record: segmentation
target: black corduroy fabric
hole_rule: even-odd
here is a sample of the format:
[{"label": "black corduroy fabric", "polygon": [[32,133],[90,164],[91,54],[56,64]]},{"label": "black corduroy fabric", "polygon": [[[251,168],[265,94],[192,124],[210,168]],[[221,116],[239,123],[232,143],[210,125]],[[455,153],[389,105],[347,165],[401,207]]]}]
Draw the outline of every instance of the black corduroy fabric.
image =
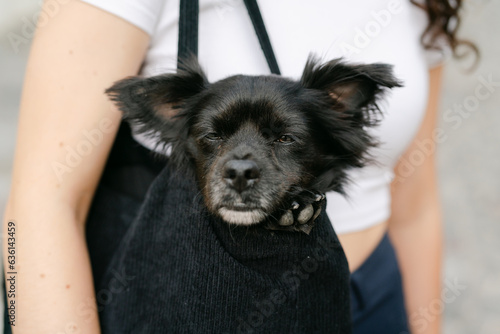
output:
[{"label": "black corduroy fabric", "polygon": [[166,158],[155,158],[151,152],[139,144],[132,138],[130,126],[126,122],[122,122],[119,129],[102,176],[93,198],[86,222],[86,239],[92,266],[94,284],[97,288],[107,267],[121,240],[137,215],[149,186],[162,170],[166,163]]},{"label": "black corduroy fabric", "polygon": [[[310,234],[283,232],[272,232],[259,227],[248,228],[232,227],[207,213],[194,181],[173,171],[167,166],[153,183],[141,208],[139,215],[130,227],[115,254],[98,290],[109,292],[99,314],[103,333],[350,333],[349,276],[347,263],[342,249],[326,215],[322,214],[317,220],[317,224]],[[122,285],[121,289],[116,288],[118,280]]]}]

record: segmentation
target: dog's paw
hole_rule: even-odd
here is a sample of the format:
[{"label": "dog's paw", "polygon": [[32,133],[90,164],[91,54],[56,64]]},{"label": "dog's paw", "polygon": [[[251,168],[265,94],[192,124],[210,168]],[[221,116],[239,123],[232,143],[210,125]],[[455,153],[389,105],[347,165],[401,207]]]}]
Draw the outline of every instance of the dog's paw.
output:
[{"label": "dog's paw", "polygon": [[319,215],[320,215],[325,203],[325,194],[308,192],[303,192],[292,202],[289,209],[285,210],[276,222],[270,223],[265,228],[272,230],[299,231],[309,234],[314,226],[314,222]]}]

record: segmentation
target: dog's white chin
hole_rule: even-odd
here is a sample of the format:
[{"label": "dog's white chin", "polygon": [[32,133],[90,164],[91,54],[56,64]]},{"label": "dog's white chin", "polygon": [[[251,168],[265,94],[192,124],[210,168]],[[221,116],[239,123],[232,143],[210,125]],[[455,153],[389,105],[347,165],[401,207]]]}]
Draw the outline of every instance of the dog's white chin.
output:
[{"label": "dog's white chin", "polygon": [[260,209],[256,209],[245,211],[240,211],[228,209],[228,208],[223,207],[218,210],[219,214],[223,220],[229,223],[239,225],[244,225],[244,226],[256,224],[262,221],[266,216],[264,212]]}]

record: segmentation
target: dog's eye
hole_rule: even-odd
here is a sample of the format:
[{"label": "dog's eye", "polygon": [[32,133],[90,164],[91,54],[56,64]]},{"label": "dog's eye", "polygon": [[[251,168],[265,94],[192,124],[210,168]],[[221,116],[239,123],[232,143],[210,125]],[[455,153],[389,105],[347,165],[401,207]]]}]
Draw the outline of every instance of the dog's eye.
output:
[{"label": "dog's eye", "polygon": [[291,143],[295,141],[293,137],[290,135],[283,135],[277,139],[276,142],[287,144]]},{"label": "dog's eye", "polygon": [[212,141],[218,141],[224,139],[216,133],[210,133],[206,135],[205,138]]}]

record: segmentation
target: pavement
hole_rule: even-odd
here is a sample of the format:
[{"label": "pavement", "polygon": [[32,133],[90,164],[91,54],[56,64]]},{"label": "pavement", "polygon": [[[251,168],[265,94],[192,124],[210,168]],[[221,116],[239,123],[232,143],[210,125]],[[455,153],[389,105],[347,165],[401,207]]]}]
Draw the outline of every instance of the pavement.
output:
[{"label": "pavement", "polygon": [[[412,315],[423,326],[440,312],[444,314],[444,334],[500,334],[500,139],[500,45],[498,37],[500,33],[500,2],[487,0],[468,0],[466,4],[460,35],[477,43],[482,55],[479,66],[472,72],[464,70],[468,62],[451,61],[446,62],[440,113],[438,125],[444,135],[437,149],[437,158],[439,182],[445,227],[445,256],[442,298],[432,302],[418,314]],[[2,216],[9,188],[21,87],[31,39],[28,31],[22,31],[23,22],[32,20],[33,13],[39,8],[39,3],[32,0],[16,0],[0,4],[0,134],[0,208]],[[7,37],[15,33],[24,38],[16,47]]]}]

